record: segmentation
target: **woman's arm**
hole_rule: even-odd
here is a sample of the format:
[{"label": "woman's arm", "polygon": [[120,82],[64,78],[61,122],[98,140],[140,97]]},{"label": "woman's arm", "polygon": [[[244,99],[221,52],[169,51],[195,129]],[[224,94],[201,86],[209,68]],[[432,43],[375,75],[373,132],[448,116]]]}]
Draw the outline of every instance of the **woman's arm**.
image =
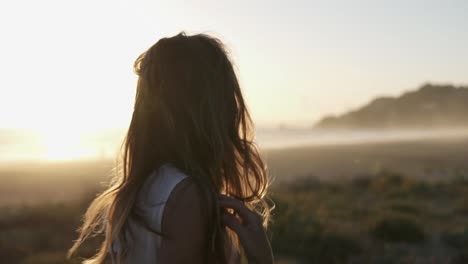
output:
[{"label": "woman's arm", "polygon": [[201,196],[195,184],[190,178],[186,178],[176,186],[169,197],[165,207],[162,222],[162,233],[164,234],[159,251],[158,259],[158,263],[165,264],[182,264],[191,263],[196,264],[205,262],[205,256],[207,241],[207,220],[203,213]]}]

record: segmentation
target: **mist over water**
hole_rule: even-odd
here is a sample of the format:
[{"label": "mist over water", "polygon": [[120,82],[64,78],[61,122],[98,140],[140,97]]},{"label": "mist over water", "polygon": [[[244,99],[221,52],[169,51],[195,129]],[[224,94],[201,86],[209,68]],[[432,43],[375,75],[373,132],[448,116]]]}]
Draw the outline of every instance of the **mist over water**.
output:
[{"label": "mist over water", "polygon": [[274,128],[270,129],[259,129],[257,132],[257,142],[263,148],[271,149],[272,148],[281,148],[307,146],[358,144],[399,141],[414,140],[432,140],[468,137],[468,128],[422,130],[399,130],[395,129],[389,130],[344,130],[322,129],[315,129]]},{"label": "mist over water", "polygon": [[[57,134],[51,138],[38,131],[22,129],[0,129],[0,164],[19,161],[45,161],[87,159],[114,159],[118,153],[125,133],[125,129],[109,129],[77,134],[63,131],[57,141]],[[447,129],[419,130],[339,130],[304,128],[257,128],[256,141],[261,149],[272,149],[293,147],[312,146],[358,144],[412,140],[435,140],[468,137],[468,128]]]},{"label": "mist over water", "polygon": [[125,133],[124,129],[106,129],[94,131],[81,132],[77,133],[71,129],[67,129],[56,131],[51,135],[46,132],[42,132],[38,130],[24,129],[0,129],[0,164],[19,161],[45,161],[68,160],[79,160],[112,159],[116,157],[123,140]]}]

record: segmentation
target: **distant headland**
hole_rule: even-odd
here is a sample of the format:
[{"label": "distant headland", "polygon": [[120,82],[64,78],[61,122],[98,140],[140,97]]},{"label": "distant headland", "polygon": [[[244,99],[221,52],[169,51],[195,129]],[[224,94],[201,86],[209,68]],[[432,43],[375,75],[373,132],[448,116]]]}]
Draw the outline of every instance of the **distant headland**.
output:
[{"label": "distant headland", "polygon": [[315,128],[338,129],[436,129],[468,127],[468,86],[441,85],[433,84],[425,84],[416,90],[407,92],[397,97],[380,97],[373,100],[369,103],[358,109],[336,116],[326,116],[314,125]]}]

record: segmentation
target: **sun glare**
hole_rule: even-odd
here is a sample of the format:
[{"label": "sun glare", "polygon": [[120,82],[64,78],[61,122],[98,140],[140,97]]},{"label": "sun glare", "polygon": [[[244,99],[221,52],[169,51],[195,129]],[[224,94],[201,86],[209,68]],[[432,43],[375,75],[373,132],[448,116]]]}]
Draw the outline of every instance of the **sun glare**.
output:
[{"label": "sun glare", "polygon": [[47,160],[62,161],[78,159],[95,158],[100,154],[96,147],[91,147],[83,142],[83,138],[87,131],[76,129],[44,129],[40,131],[40,151],[39,158],[42,160]]}]

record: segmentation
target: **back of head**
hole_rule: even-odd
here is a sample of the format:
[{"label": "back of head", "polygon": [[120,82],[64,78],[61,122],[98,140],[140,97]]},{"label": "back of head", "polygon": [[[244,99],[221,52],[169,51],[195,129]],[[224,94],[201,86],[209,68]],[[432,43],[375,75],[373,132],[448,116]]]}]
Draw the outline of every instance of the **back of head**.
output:
[{"label": "back of head", "polygon": [[144,136],[136,138],[153,147],[143,149],[158,162],[165,160],[172,162],[183,168],[194,165],[210,168],[219,167],[228,158],[235,160],[235,157],[226,157],[232,151],[233,144],[238,143],[240,138],[247,139],[248,135],[239,135],[239,129],[247,131],[250,121],[244,102],[234,69],[220,41],[205,35],[186,36],[185,34],[180,34],[170,38],[163,38],[138,58],[135,64],[135,70],[139,76],[134,115],[130,129],[146,132]]},{"label": "back of head", "polygon": [[249,207],[256,210],[263,215],[266,223],[269,211],[263,199],[268,184],[264,164],[253,141],[253,129],[252,122],[246,107],[235,71],[222,42],[215,38],[202,34],[188,36],[182,33],[173,37],[161,39],[137,58],[133,69],[139,75],[133,115],[123,147],[122,174],[117,176],[114,184],[94,201],[87,212],[80,237],[72,251],[97,227],[96,222],[103,222],[103,215],[107,213],[106,238],[100,251],[89,263],[102,263],[112,240],[117,239],[119,234],[125,227],[126,219],[131,213],[137,192],[149,174],[164,163],[171,163],[194,178],[206,198],[208,215],[210,222],[210,235],[211,241],[207,244],[208,256],[213,256],[212,263],[224,257],[222,229],[220,223],[217,196],[223,194],[235,197],[243,201]]}]

